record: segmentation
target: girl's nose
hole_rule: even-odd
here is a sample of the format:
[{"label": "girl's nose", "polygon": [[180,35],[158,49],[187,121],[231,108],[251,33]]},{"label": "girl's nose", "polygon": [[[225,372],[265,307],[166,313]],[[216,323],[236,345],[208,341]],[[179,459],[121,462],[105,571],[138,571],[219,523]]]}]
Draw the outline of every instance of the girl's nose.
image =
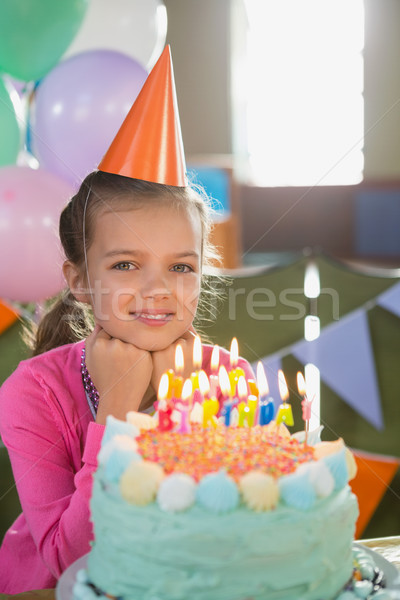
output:
[{"label": "girl's nose", "polygon": [[148,274],[143,282],[141,293],[143,298],[150,299],[157,299],[168,298],[172,293],[169,287],[168,282],[164,276],[163,278],[160,274],[154,273]]}]

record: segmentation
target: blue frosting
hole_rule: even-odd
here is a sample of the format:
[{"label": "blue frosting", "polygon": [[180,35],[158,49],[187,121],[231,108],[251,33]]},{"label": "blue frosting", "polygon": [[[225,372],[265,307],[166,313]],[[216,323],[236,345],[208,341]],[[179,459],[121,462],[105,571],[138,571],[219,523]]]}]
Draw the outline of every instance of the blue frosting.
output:
[{"label": "blue frosting", "polygon": [[130,463],[134,460],[142,460],[141,456],[133,450],[125,448],[115,448],[110,455],[107,460],[105,466],[105,477],[111,482],[118,483],[121,476]]},{"label": "blue frosting", "polygon": [[102,442],[102,447],[109,441],[114,438],[114,436],[119,434],[123,435],[127,435],[131,437],[135,437],[140,433],[136,426],[126,421],[122,421],[116,418],[109,414],[106,421],[106,426],[103,437]]},{"label": "blue frosting", "polygon": [[236,484],[233,479],[226,474],[225,471],[222,470],[216,473],[211,473],[205,476],[198,485],[196,495],[198,503],[204,507],[214,512],[226,512],[235,509],[239,503],[239,492]]},{"label": "blue frosting", "polygon": [[313,486],[306,472],[300,474],[294,473],[281,478],[278,483],[281,497],[286,504],[301,510],[308,510],[316,503],[316,494]]},{"label": "blue frosting", "polygon": [[327,456],[322,459],[328,467],[331,472],[335,482],[335,489],[336,491],[344,487],[348,482],[349,476],[346,459],[345,447],[338,452]]}]

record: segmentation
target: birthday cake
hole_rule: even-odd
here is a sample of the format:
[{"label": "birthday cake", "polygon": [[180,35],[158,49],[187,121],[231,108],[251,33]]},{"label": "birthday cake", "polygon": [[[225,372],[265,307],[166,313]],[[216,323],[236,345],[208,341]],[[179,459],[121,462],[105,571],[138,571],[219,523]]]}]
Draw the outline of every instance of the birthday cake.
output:
[{"label": "birthday cake", "polygon": [[327,600],[335,597],[351,578],[353,570],[352,544],[358,511],[357,502],[347,483],[355,473],[354,459],[342,441],[320,442],[318,434],[310,432],[307,444],[301,436],[291,436],[286,426],[272,421],[267,426],[229,427],[220,421],[216,426],[204,427],[199,418],[200,405],[192,412],[189,431],[185,433],[176,430],[160,431],[156,418],[129,412],[125,423],[109,416],[95,474],[91,508],[95,540],[88,558],[87,568],[79,572],[74,588],[74,598],[94,598],[100,595],[136,600],[239,600],[246,599]]}]

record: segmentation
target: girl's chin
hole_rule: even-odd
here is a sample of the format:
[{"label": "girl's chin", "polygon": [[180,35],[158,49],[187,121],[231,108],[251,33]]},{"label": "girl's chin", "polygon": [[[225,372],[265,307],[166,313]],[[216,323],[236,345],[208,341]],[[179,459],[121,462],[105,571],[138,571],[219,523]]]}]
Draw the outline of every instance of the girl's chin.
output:
[{"label": "girl's chin", "polygon": [[141,350],[151,352],[160,351],[164,350],[168,347],[175,342],[175,338],[168,336],[148,336],[120,336],[109,334],[113,337],[119,339],[125,343],[130,344]]}]

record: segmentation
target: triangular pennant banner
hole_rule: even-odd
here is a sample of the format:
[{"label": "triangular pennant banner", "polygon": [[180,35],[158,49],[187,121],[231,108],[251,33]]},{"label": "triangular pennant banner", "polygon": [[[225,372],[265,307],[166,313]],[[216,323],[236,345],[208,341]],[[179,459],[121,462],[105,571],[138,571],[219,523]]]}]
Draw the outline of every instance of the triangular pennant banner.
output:
[{"label": "triangular pennant banner", "polygon": [[361,535],[379,504],[398,469],[400,464],[400,460],[396,458],[375,454],[368,453],[357,450],[353,450],[357,466],[357,476],[349,483],[358,500],[360,514],[357,521],[355,538],[359,539]]},{"label": "triangular pennant banner", "polygon": [[374,355],[370,337],[369,327],[366,313],[361,309],[323,328],[319,338],[311,342],[303,341],[296,344],[292,347],[292,353],[298,360],[304,364],[311,362],[317,366],[320,371],[322,379],[348,404],[368,421],[377,429],[383,429],[383,421],[378,384],[375,369]]},{"label": "triangular pennant banner", "polygon": [[382,307],[400,317],[400,283],[398,283],[393,286],[377,297],[377,304]]},{"label": "triangular pennant banner", "polygon": [[[261,361],[263,365],[267,379],[269,388],[269,395],[273,398],[274,402],[275,409],[277,409],[281,402],[280,399],[278,381],[278,372],[282,367],[282,362],[281,358],[278,354],[274,354],[269,356],[264,357]],[[252,367],[255,373],[257,369],[257,363],[253,363]]]}]

